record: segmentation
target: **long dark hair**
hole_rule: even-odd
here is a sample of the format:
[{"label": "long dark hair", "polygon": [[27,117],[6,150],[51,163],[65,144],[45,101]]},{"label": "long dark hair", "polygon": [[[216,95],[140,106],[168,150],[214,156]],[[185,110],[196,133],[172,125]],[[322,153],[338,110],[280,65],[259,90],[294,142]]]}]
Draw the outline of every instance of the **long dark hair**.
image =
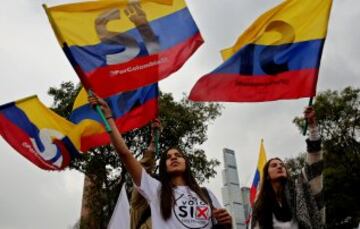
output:
[{"label": "long dark hair", "polygon": [[164,220],[168,220],[171,216],[172,212],[172,208],[175,203],[175,200],[173,190],[173,185],[171,182],[171,175],[167,171],[166,165],[167,155],[170,150],[173,149],[177,150],[182,155],[185,160],[185,170],[182,176],[183,176],[187,186],[199,196],[201,200],[208,204],[209,204],[209,201],[205,194],[202,191],[200,187],[196,181],[194,177],[190,167],[190,163],[188,157],[184,154],[182,150],[177,147],[171,147],[162,154],[160,158],[159,171],[159,179],[161,183],[160,204],[161,213]]},{"label": "long dark hair", "polygon": [[253,210],[252,223],[251,227],[254,228],[255,224],[258,223],[261,229],[273,229],[273,214],[275,214],[276,218],[281,221],[287,221],[291,220],[292,216],[292,212],[287,199],[285,192],[285,185],[290,182],[289,174],[286,168],[287,178],[284,178],[283,183],[284,184],[283,188],[279,194],[282,202],[282,207],[279,206],[276,196],[276,194],[272,187],[268,170],[270,165],[271,161],[276,160],[283,162],[278,158],[273,158],[268,160],[263,169],[263,176],[260,185],[260,190],[256,199]]}]

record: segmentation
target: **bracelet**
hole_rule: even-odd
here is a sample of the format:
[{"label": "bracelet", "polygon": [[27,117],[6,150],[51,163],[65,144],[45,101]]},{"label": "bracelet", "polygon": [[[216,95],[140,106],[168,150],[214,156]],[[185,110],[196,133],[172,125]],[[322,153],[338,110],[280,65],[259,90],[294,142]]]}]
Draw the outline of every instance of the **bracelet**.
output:
[{"label": "bracelet", "polygon": [[113,116],[109,116],[104,118],[108,119],[106,120],[111,119],[113,118]]}]

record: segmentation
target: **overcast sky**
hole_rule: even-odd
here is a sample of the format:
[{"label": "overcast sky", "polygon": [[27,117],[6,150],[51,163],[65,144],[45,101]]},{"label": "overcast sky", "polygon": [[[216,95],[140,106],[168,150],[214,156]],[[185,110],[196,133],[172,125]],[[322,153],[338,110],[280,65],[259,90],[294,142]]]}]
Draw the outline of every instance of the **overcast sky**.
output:
[{"label": "overcast sky", "polygon": [[[46,94],[49,86],[59,86],[62,81],[79,81],[57,43],[41,5],[43,3],[50,5],[71,2],[67,0],[2,0],[0,11],[0,75],[1,79],[0,90],[0,104],[2,104],[35,94],[47,105],[51,106],[51,98]],[[26,228],[43,229],[51,228],[56,229],[70,228],[79,219],[82,193],[83,177],[78,171],[48,172],[41,170],[26,160],[11,148],[4,140],[0,137],[0,229],[22,229]],[[210,158],[216,158],[222,162],[222,149],[226,147],[235,150],[241,185],[250,185],[256,166],[260,140],[264,138],[268,158],[278,156],[282,158],[295,156],[305,149],[304,139],[292,123],[294,117],[301,114],[309,99],[301,99],[263,103],[222,103],[225,107],[221,116],[208,129],[208,141],[202,146]],[[179,71],[160,83],[161,90],[173,93],[176,99],[180,99],[183,93],[188,94],[198,78],[214,69],[221,63],[220,50],[232,45],[248,25],[263,12],[281,2],[280,0],[187,0],[188,5],[206,42]],[[360,19],[360,0],[334,0],[326,45],[323,55],[318,86],[318,92],[328,89],[340,90],[349,85],[360,87],[360,70],[356,65],[360,58],[359,46],[360,31],[357,24]],[[224,164],[220,164],[216,178],[210,180],[208,186],[221,200],[221,170]]]}]

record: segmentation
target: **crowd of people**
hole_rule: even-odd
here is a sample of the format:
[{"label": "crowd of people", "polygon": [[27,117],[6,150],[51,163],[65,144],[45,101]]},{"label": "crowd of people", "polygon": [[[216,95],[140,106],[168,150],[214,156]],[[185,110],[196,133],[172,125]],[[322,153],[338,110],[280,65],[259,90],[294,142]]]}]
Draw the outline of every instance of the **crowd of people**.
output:
[{"label": "crowd of people", "polygon": [[[113,119],[111,110],[105,101],[95,96],[89,96],[89,102],[93,105],[99,105],[113,130],[109,134],[113,145],[132,178],[135,187],[131,199],[131,228],[233,228],[232,216],[219,202],[215,195],[208,189],[199,185],[193,176],[189,160],[186,155],[178,146],[174,146],[161,153],[159,164],[159,174],[155,176],[155,147],[152,141],[139,162],[127,146]],[[260,185],[260,189],[253,207],[251,223],[251,228],[279,228],[283,229],[324,228],[325,222],[325,211],[322,188],[322,172],[323,164],[321,150],[321,142],[314,109],[308,106],[304,113],[309,126],[309,137],[306,141],[308,152],[305,165],[300,175],[296,180],[292,180],[283,161],[279,158],[273,158],[267,161],[263,169],[263,175]],[[156,121],[152,125],[152,129],[160,129],[160,123]]]}]

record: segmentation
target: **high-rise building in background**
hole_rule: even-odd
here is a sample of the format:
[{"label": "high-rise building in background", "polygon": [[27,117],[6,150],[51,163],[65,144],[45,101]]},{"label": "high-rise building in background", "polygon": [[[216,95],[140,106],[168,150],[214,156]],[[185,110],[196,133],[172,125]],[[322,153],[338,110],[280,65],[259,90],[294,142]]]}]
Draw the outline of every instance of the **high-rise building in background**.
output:
[{"label": "high-rise building in background", "polygon": [[[224,148],[223,150],[224,162],[224,169],[222,172],[222,177],[223,183],[222,192],[223,204],[225,208],[229,211],[233,218],[233,224],[234,228],[239,229],[247,229],[246,221],[243,197],[240,187],[240,185],[236,163],[235,152],[232,150]],[[247,204],[249,201],[247,199]]]},{"label": "high-rise building in background", "polygon": [[241,191],[243,203],[244,213],[245,219],[249,220],[250,218],[251,211],[250,196],[250,188],[248,187],[241,187]]}]

